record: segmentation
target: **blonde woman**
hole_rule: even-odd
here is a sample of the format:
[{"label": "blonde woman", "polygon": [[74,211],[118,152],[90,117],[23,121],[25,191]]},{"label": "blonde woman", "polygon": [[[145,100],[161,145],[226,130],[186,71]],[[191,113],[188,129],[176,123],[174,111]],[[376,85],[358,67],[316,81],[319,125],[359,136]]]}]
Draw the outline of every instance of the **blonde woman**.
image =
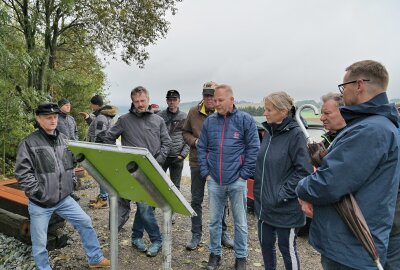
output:
[{"label": "blonde woman", "polygon": [[255,204],[255,213],[258,219],[258,233],[266,270],[276,270],[276,256],[275,243],[278,238],[278,246],[283,258],[286,270],[292,270],[300,269],[300,265],[296,241],[296,234],[299,228],[305,225],[305,217],[298,202],[295,191],[298,181],[312,172],[312,167],[309,163],[309,156],[306,145],[306,140],[294,117],[295,112],[293,99],[286,92],[275,92],[264,98],[265,116],[267,121],[262,124],[266,130],[256,162],[254,190]]}]

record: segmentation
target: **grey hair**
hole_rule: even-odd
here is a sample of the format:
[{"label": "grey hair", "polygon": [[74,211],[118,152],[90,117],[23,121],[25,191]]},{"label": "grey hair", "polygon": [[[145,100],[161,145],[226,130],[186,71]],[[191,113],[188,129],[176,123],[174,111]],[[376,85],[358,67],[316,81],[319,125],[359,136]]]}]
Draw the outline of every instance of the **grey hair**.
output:
[{"label": "grey hair", "polygon": [[343,106],[345,105],[344,102],[342,95],[336,93],[331,92],[327,94],[322,96],[321,99],[323,103],[327,102],[327,101],[331,100],[335,101],[337,107]]}]

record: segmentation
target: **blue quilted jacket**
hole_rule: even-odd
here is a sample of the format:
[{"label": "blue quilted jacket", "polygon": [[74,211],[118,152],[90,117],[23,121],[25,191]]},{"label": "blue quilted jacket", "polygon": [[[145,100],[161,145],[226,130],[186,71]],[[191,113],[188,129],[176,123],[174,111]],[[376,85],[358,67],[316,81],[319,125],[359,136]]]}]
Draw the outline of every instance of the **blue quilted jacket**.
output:
[{"label": "blue quilted jacket", "polygon": [[199,139],[197,146],[201,177],[206,177],[209,175],[217,182],[221,185],[227,185],[232,183],[241,178],[246,180],[253,175],[255,167],[255,163],[260,144],[255,120],[247,113],[239,111],[235,107],[233,112],[226,115],[222,115],[215,113],[210,116],[205,120]]}]

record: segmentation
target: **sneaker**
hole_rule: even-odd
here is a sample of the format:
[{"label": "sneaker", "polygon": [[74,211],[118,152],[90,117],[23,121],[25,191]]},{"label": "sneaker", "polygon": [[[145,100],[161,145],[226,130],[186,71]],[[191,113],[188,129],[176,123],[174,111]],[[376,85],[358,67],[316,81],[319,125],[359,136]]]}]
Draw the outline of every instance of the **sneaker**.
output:
[{"label": "sneaker", "polygon": [[147,251],[147,247],[144,242],[142,238],[137,238],[139,239],[134,239],[132,243],[132,246],[139,250],[141,252],[145,252]]},{"label": "sneaker", "polygon": [[152,243],[149,247],[146,254],[149,257],[155,257],[161,249],[162,247],[162,242],[154,242],[156,243]]},{"label": "sneaker", "polygon": [[219,268],[220,264],[221,256],[210,253],[210,254],[207,266],[207,270],[217,270]]},{"label": "sneaker", "polygon": [[175,224],[177,217],[175,213],[173,213],[171,217],[171,220],[172,224]]},{"label": "sneaker", "polygon": [[96,203],[99,199],[99,195],[95,198],[97,199],[91,199],[89,200],[89,204],[93,204]]},{"label": "sneaker", "polygon": [[235,270],[245,270],[247,269],[246,262],[247,262],[246,258],[236,258],[235,261]]},{"label": "sneaker", "polygon": [[110,268],[111,264],[109,259],[104,258],[98,263],[93,265],[89,264],[89,268]]},{"label": "sneaker", "polygon": [[228,248],[233,249],[234,245],[234,241],[230,238],[229,234],[226,231],[222,233],[221,243],[224,247]]},{"label": "sneaker", "polygon": [[199,246],[201,238],[201,235],[196,234],[192,234],[192,238],[191,239],[186,245],[186,249],[191,251],[196,249]]},{"label": "sneaker", "polygon": [[108,206],[108,200],[106,199],[99,198],[95,203],[89,204],[89,207],[92,208],[96,209],[107,208]]}]

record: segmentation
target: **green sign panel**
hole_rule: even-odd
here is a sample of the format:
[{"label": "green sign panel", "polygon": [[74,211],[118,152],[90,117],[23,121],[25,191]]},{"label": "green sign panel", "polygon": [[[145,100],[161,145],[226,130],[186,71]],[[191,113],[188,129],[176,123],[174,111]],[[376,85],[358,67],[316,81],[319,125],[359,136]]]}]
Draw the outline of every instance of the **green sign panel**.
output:
[{"label": "green sign panel", "polygon": [[[169,204],[173,212],[188,216],[194,215],[195,213],[181,193],[175,186],[161,167],[146,148],[126,147],[85,142],[76,142],[70,141],[68,147],[76,156],[83,155],[85,159],[91,163],[115,191],[120,197],[138,202],[143,202],[155,207],[159,207],[153,199],[156,196],[161,195]],[[140,183],[128,170],[135,162],[147,179],[144,181],[153,186],[158,190],[159,194],[150,194],[147,188]]]}]

